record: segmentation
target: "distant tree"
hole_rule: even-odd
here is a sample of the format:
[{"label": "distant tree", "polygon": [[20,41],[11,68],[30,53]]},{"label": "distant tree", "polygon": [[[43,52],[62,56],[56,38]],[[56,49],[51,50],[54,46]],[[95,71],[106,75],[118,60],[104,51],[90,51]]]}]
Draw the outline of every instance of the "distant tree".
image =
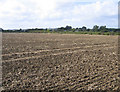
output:
[{"label": "distant tree", "polygon": [[99,31],[99,26],[95,25],[94,27],[93,25],[93,31],[95,32]]},{"label": "distant tree", "polygon": [[62,27],[59,29],[66,30],[64,29],[66,28]]},{"label": "distant tree", "polygon": [[76,28],[77,31],[79,28]]},{"label": "distant tree", "polygon": [[72,30],[74,33],[76,29],[74,28],[72,28]]},{"label": "distant tree", "polygon": [[0,32],[4,31],[2,30],[4,29],[0,28]]},{"label": "distant tree", "polygon": [[79,28],[79,31],[82,31],[82,28]]},{"label": "distant tree", "polygon": [[19,31],[22,32],[22,31],[21,27]]},{"label": "distant tree", "polygon": [[38,30],[38,28],[35,28],[35,30]]},{"label": "distant tree", "polygon": [[65,30],[65,28],[63,27],[61,27],[56,29],[58,30],[56,31],[60,32]]},{"label": "distant tree", "polygon": [[67,30],[71,30],[72,28],[72,27],[67,25],[65,28]]},{"label": "distant tree", "polygon": [[86,31],[87,29],[84,25],[82,28],[82,31]]},{"label": "distant tree", "polygon": [[76,28],[75,31],[78,32],[79,30],[79,28]]},{"label": "distant tree", "polygon": [[100,26],[99,30],[102,32],[108,31],[107,30],[106,26]]},{"label": "distant tree", "polygon": [[90,31],[90,29],[87,29],[87,31]]}]

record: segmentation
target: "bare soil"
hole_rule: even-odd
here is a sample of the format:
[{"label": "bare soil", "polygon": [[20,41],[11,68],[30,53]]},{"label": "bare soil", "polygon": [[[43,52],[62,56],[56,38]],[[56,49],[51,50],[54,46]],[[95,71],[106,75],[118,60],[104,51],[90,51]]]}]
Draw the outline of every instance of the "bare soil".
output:
[{"label": "bare soil", "polygon": [[3,44],[2,53],[2,60],[3,58],[2,65],[2,77],[3,89],[6,90],[40,90],[94,90],[118,90],[119,88],[120,77],[118,57],[118,36],[113,36],[95,35],[91,35],[69,34],[54,34],[34,33],[3,33],[2,44]]}]

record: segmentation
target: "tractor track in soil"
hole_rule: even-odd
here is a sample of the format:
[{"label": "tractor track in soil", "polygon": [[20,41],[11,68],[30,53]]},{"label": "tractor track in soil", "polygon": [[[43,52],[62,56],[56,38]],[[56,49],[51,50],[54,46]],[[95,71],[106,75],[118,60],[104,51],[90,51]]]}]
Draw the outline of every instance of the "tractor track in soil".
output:
[{"label": "tractor track in soil", "polygon": [[[115,36],[100,36],[78,35],[72,35],[50,34],[10,34],[7,33],[3,34],[3,44],[2,65],[3,77],[2,81],[4,90],[38,90],[74,90],[72,91],[81,90],[115,90],[119,89],[119,83],[120,79],[119,76],[119,68],[118,55],[117,57],[118,52],[117,41],[117,37]],[[35,37],[33,39],[29,40],[31,37]],[[29,46],[26,45],[29,44]],[[24,46],[25,48],[22,47]]]},{"label": "tractor track in soil", "polygon": [[[75,53],[80,52],[91,51],[100,50],[100,48],[90,50],[86,50],[82,48],[78,47],[74,49],[72,48],[73,49],[68,48],[70,49],[66,48],[68,49],[64,48],[66,49],[61,49],[47,50],[42,50],[35,52],[26,52],[22,53],[8,54],[2,55],[3,61],[4,62],[16,61],[21,60],[28,60],[32,58],[32,59],[44,57],[50,56],[54,56],[64,54]],[[105,45],[104,50],[107,49],[115,48],[115,46],[113,47],[114,46],[109,47],[111,46],[107,47]],[[9,58],[9,60],[7,59],[3,59],[5,58]],[[87,47],[92,47],[90,46],[85,46]],[[41,53],[44,52],[46,53]],[[24,57],[27,56],[29,57]],[[88,48],[90,49],[92,48]],[[68,51],[65,51],[66,50]],[[72,50],[74,51],[71,51]],[[22,57],[24,58],[21,58]]]}]

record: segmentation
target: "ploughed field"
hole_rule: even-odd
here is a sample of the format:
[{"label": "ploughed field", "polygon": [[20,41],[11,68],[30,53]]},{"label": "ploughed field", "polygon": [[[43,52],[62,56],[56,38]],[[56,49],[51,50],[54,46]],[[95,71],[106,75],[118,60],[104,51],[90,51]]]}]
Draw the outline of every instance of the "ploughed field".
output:
[{"label": "ploughed field", "polygon": [[3,82],[2,80],[3,89],[8,90],[25,90],[23,89],[30,90],[93,90],[91,89],[98,90],[98,89],[105,90],[117,90],[119,87],[119,70],[118,63],[119,65],[117,53],[118,51],[118,36],[112,36],[94,35],[90,35],[68,34],[55,34],[33,33],[3,33],[2,44],[2,60],[3,58],[2,66],[3,76],[2,74]]}]

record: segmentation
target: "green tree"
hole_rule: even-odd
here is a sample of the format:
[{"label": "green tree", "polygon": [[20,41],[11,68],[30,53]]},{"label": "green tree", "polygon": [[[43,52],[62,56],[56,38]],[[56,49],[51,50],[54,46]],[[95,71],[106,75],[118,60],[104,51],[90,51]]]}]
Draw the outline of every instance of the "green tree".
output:
[{"label": "green tree", "polygon": [[99,26],[95,25],[93,28],[94,33],[95,32],[99,31]]},{"label": "green tree", "polygon": [[82,28],[82,31],[86,31],[87,29],[84,25]]},{"label": "green tree", "polygon": [[72,27],[67,25],[65,28],[67,30],[71,30],[72,28]]},{"label": "green tree", "polygon": [[107,30],[106,26],[100,26],[99,30],[102,32],[108,31]]}]

